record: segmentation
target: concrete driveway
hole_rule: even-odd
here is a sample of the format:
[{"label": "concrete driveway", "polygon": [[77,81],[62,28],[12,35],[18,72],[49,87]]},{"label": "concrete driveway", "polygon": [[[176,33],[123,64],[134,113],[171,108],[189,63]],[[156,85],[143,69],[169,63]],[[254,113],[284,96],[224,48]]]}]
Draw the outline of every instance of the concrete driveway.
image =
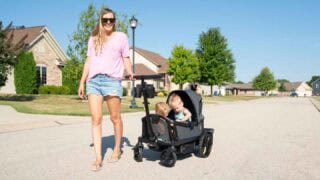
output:
[{"label": "concrete driveway", "polygon": [[[124,123],[123,149],[124,153],[120,161],[116,163],[104,163],[103,169],[99,172],[90,172],[90,166],[94,159],[91,143],[90,122],[88,117],[28,115],[13,112],[11,108],[0,106],[0,156],[0,179],[118,179],[249,179],[320,179],[320,114],[308,98],[268,98],[256,100],[227,103],[220,103],[216,105],[205,105],[204,109],[205,121],[205,127],[210,127],[215,129],[214,145],[212,153],[207,159],[201,159],[193,156],[178,160],[174,168],[166,168],[159,165],[159,153],[145,149],[143,163],[138,163],[133,160],[132,148],[141,132],[141,118],[144,113],[128,113],[123,115]],[[103,125],[103,145],[105,157],[112,153],[113,140],[111,123],[106,116]],[[32,128],[33,121],[41,125]],[[24,128],[22,124],[26,124],[29,128]],[[49,123],[46,127],[41,123]]]}]

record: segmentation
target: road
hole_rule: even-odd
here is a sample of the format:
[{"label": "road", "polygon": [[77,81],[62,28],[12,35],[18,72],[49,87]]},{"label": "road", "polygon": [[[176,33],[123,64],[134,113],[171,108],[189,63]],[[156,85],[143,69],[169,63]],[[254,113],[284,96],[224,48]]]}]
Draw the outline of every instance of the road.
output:
[{"label": "road", "polygon": [[[90,166],[94,159],[93,150],[89,145],[91,142],[89,117],[77,117],[29,115],[11,112],[10,108],[0,106],[1,117],[0,122],[0,179],[33,179],[146,179],[245,179],[320,179],[320,114],[308,98],[266,98],[256,100],[204,105],[205,127],[215,128],[213,152],[208,158],[203,159],[193,156],[178,160],[174,168],[167,168],[159,165],[159,153],[144,149],[144,158],[142,163],[138,163],[133,160],[132,148],[141,132],[141,118],[144,113],[128,113],[123,115],[124,125],[123,150],[124,154],[118,163],[109,163],[105,162],[102,170],[98,172],[90,172]],[[113,139],[112,133],[113,129],[111,123],[106,115],[103,122],[103,140],[104,158],[112,153]],[[29,124],[34,121],[48,125],[23,128],[23,124]]]}]

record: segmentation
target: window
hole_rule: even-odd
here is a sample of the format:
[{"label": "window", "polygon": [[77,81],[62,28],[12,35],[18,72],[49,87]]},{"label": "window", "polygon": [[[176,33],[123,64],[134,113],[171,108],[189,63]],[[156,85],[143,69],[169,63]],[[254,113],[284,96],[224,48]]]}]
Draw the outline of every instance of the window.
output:
[{"label": "window", "polygon": [[46,78],[47,80],[47,69],[45,65],[37,65],[37,84],[40,85],[38,86],[43,85],[47,83]]},{"label": "window", "polygon": [[319,88],[319,84],[315,84],[315,88],[318,89]]}]

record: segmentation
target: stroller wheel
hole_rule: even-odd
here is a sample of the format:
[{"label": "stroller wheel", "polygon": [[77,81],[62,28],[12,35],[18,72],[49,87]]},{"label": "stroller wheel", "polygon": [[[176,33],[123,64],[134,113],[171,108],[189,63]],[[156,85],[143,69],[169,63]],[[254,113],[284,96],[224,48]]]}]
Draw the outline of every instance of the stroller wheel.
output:
[{"label": "stroller wheel", "polygon": [[169,147],[170,148],[168,148],[163,151],[162,152],[160,156],[160,164],[167,167],[173,167],[175,165],[177,158],[177,156],[173,149]]},{"label": "stroller wheel", "polygon": [[205,158],[209,156],[211,152],[213,141],[213,137],[212,133],[207,132],[205,133],[201,136],[199,140],[199,144],[197,150],[196,149],[196,154],[198,157]]},{"label": "stroller wheel", "polygon": [[135,161],[140,162],[142,162],[143,154],[143,146],[136,145],[133,149],[134,151],[134,157]]}]

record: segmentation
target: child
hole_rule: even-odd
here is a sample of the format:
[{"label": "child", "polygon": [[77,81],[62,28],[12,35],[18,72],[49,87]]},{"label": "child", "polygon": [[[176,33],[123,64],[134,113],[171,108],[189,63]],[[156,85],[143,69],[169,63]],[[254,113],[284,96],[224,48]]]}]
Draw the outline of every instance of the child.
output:
[{"label": "child", "polygon": [[[155,109],[155,113],[160,115],[164,117],[167,117],[169,113],[170,109],[169,105],[167,103],[163,102],[158,102],[157,104],[156,102]],[[162,121],[159,121],[158,132],[159,134],[157,135],[164,135],[165,131],[165,126],[164,121],[160,120]]]},{"label": "child", "polygon": [[168,104],[163,102],[158,102],[157,104],[156,102],[155,109],[155,113],[160,115],[164,117],[167,117],[170,110],[170,108]]},{"label": "child", "polygon": [[172,94],[170,98],[169,103],[170,107],[174,110],[175,114],[175,120],[178,121],[187,121],[191,122],[191,116],[192,116],[190,112],[186,107],[185,109],[183,102],[180,97],[176,94]]}]

